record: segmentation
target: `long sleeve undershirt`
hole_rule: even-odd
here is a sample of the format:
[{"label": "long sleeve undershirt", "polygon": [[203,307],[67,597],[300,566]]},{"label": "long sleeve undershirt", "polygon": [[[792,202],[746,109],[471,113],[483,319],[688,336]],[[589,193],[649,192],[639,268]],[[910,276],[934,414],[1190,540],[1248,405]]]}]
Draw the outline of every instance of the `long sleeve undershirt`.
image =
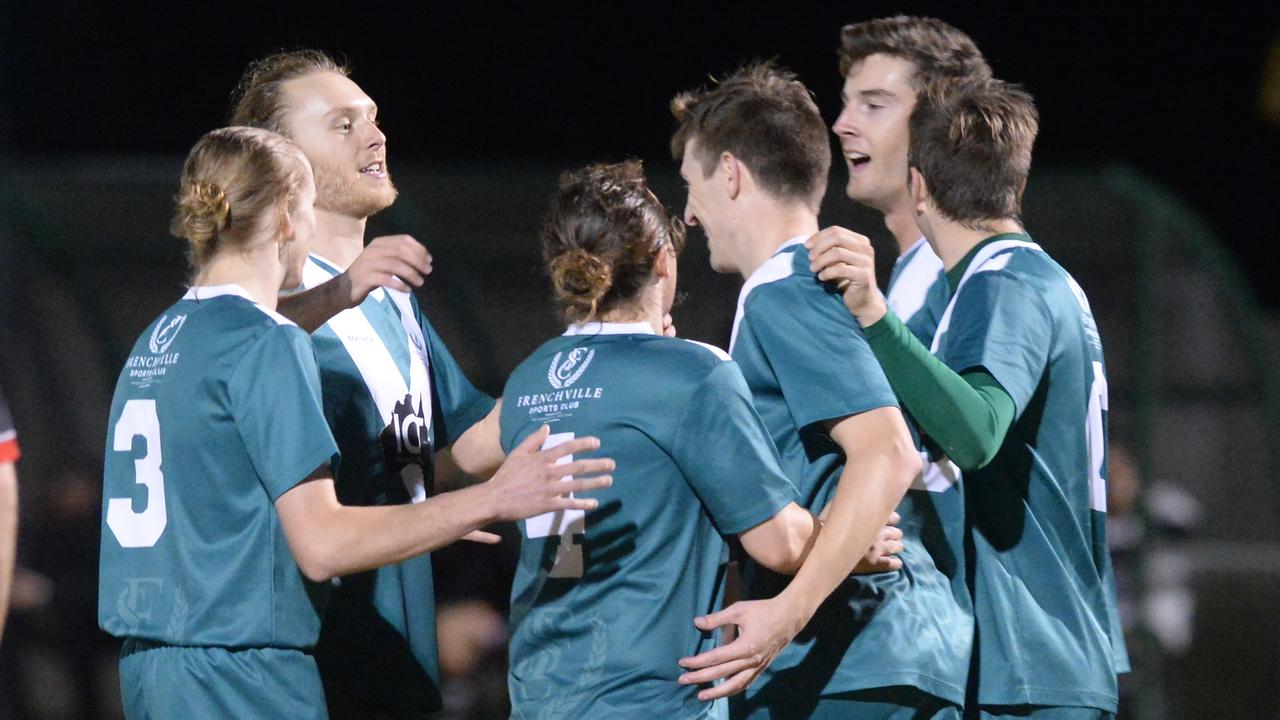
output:
[{"label": "long sleeve undershirt", "polygon": [[1016,408],[1012,398],[989,373],[978,368],[958,374],[932,354],[890,309],[882,319],[865,329],[869,345],[883,368],[895,392],[926,434],[964,471],[983,467],[993,459],[1014,419]]}]

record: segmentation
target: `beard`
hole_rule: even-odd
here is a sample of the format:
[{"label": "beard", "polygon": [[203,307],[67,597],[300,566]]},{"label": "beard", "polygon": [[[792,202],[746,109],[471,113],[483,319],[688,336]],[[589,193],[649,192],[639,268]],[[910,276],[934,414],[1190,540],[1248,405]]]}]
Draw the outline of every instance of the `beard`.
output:
[{"label": "beard", "polygon": [[312,163],[316,187],[315,209],[360,219],[367,218],[392,205],[399,193],[389,177],[382,183],[368,183],[356,173],[345,171],[326,163]]}]

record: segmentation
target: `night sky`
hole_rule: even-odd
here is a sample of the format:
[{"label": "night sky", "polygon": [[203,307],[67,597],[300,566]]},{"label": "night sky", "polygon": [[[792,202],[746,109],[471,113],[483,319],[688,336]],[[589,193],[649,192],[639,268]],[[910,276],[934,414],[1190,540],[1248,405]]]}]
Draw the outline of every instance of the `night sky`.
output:
[{"label": "night sky", "polygon": [[1219,230],[1270,308],[1280,307],[1280,283],[1270,282],[1268,264],[1256,261],[1276,241],[1269,210],[1280,201],[1280,126],[1266,123],[1258,109],[1259,89],[1269,50],[1280,34],[1280,2],[1264,12],[1235,3],[1206,3],[1197,10],[1117,10],[1123,3],[1083,6],[1060,3],[895,3],[865,2],[683,3],[499,4],[347,2],[303,7],[265,2],[153,3],[6,0],[0,8],[0,148],[15,162],[83,155],[182,154],[201,133],[226,121],[228,94],[248,60],[281,47],[315,46],[343,56],[354,66],[354,77],[379,104],[393,160],[542,159],[572,165],[596,159],[663,158],[671,127],[666,105],[671,95],[755,57],[775,57],[798,72],[815,93],[829,122],[837,115],[839,84],[835,52],[842,23],[900,12],[938,16],[971,33],[999,77],[1024,84],[1036,97],[1043,120],[1036,161],[1057,164],[1127,161],[1175,190]]}]

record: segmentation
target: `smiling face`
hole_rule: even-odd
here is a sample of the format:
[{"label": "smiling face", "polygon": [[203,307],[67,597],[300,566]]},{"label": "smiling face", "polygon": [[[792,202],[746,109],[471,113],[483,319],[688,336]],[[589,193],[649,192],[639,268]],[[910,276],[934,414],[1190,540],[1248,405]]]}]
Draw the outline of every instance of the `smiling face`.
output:
[{"label": "smiling face", "polygon": [[908,198],[907,163],[909,138],[908,123],[917,98],[912,82],[914,67],[911,61],[877,52],[855,63],[849,69],[842,92],[843,110],[831,129],[839,138],[849,175],[845,193],[855,201],[886,212]]},{"label": "smiling face", "polygon": [[711,266],[716,272],[727,273],[740,272],[732,258],[730,233],[727,226],[731,213],[728,208],[727,183],[726,173],[721,162],[717,162],[713,173],[705,174],[701,156],[696,146],[696,139],[691,139],[686,142],[679,172],[687,188],[687,196],[683,219],[687,226],[700,226],[707,240]]},{"label": "smiling face", "polygon": [[391,181],[386,159],[386,138],[377,125],[377,105],[349,78],[334,72],[316,72],[287,81],[282,86],[285,111],[283,123],[288,135],[302,150],[315,171],[316,209],[361,219],[366,218],[391,205],[398,194]]}]

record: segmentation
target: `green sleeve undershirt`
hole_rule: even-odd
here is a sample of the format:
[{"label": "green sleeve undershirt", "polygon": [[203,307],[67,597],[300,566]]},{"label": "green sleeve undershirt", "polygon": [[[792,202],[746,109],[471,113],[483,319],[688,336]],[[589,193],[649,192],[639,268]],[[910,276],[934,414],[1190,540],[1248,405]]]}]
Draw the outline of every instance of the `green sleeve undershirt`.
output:
[{"label": "green sleeve undershirt", "polygon": [[927,435],[964,471],[982,468],[993,459],[1014,419],[1016,408],[1012,398],[989,373],[978,368],[958,374],[933,355],[891,310],[882,319],[864,329],[869,344],[901,401]]}]

